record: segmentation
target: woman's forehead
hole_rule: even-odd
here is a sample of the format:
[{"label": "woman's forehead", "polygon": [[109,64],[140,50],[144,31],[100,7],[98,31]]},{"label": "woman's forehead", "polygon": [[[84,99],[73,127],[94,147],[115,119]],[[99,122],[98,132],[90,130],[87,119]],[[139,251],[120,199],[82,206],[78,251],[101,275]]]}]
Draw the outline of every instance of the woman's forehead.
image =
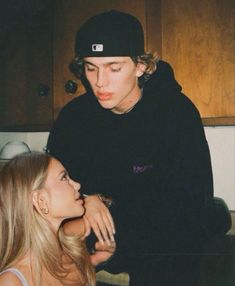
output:
[{"label": "woman's forehead", "polygon": [[64,169],[63,165],[57,160],[58,159],[52,158],[50,161],[48,168],[48,171],[49,175],[53,173],[55,176],[58,172],[59,173],[64,170]]}]

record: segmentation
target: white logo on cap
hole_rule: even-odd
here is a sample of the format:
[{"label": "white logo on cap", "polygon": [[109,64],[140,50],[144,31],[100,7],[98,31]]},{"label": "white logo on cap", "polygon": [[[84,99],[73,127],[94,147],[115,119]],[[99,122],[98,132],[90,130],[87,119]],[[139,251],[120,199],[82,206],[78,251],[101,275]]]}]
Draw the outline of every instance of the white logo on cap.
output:
[{"label": "white logo on cap", "polygon": [[103,44],[92,44],[92,51],[95,52],[102,52],[103,50]]}]

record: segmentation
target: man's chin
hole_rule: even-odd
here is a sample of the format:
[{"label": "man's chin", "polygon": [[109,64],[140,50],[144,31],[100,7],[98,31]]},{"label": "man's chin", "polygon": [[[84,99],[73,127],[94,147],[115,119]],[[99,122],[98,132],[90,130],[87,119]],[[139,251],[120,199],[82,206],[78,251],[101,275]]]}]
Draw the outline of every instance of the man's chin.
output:
[{"label": "man's chin", "polygon": [[98,100],[99,103],[101,107],[108,110],[112,110],[114,108],[113,104],[110,103],[110,102]]}]

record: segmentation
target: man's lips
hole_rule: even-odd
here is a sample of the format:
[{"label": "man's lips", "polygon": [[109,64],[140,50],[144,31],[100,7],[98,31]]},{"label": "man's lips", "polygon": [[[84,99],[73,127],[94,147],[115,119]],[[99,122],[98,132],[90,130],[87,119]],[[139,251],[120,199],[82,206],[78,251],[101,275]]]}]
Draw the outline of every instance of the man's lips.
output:
[{"label": "man's lips", "polygon": [[102,92],[97,92],[97,95],[96,93],[98,100],[99,100],[103,101],[108,100],[111,98],[113,93],[109,92],[101,93]]}]

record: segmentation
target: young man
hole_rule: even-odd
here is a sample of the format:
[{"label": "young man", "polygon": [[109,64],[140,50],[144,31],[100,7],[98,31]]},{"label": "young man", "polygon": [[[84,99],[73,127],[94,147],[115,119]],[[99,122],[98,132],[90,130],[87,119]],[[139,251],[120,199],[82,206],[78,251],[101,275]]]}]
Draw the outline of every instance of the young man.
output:
[{"label": "young man", "polygon": [[[213,197],[212,175],[209,151],[199,113],[191,101],[181,93],[181,88],[174,78],[173,71],[169,65],[153,56],[144,52],[144,37],[142,27],[138,20],[131,15],[115,11],[110,11],[94,16],[85,23],[77,33],[75,49],[75,58],[72,65],[77,75],[86,81],[87,93],[73,100],[63,108],[51,131],[48,142],[48,151],[61,161],[74,179],[80,181],[85,193],[89,195],[99,193],[111,196],[115,202],[111,210],[116,226],[117,253],[105,267],[112,272],[129,271],[131,285],[158,285],[178,285],[175,280],[177,276],[179,285],[192,285],[197,279],[190,273],[191,283],[186,279],[186,275],[180,275],[178,270],[193,265],[196,261],[185,259],[188,255],[199,251],[203,240],[207,234],[204,223],[204,214]],[[87,217],[99,240],[112,238],[113,222],[109,215],[94,195],[86,198]]]}]

